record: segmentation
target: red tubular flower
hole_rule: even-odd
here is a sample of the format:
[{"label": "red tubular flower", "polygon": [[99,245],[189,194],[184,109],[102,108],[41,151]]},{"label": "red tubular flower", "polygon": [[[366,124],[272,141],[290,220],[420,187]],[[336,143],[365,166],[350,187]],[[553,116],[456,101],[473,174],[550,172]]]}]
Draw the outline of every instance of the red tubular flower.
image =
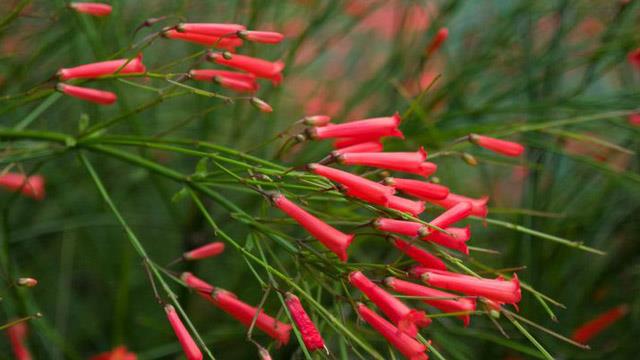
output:
[{"label": "red tubular flower", "polygon": [[335,254],[343,261],[347,261],[347,249],[354,238],[354,234],[345,234],[312,215],[292,202],[285,198],[282,194],[274,195],[273,202],[277,207],[295,220],[326,247]]},{"label": "red tubular flower", "polygon": [[256,79],[255,75],[248,73],[214,69],[194,69],[189,71],[189,76],[193,79],[199,81],[215,81],[216,78],[220,77],[231,78],[236,80],[251,81],[255,81]]},{"label": "red tubular flower", "polygon": [[249,31],[246,30],[238,32],[238,36],[246,40],[254,42],[272,44],[278,44],[284,39],[284,35],[280,33],[276,32],[266,31]]},{"label": "red tubular flower", "polygon": [[392,178],[390,177],[385,179],[385,184],[386,184],[409,195],[425,200],[441,200],[446,198],[449,194],[449,190],[447,187],[440,185],[417,180],[397,178]]},{"label": "red tubular flower", "polygon": [[89,360],[137,360],[137,356],[134,352],[129,352],[125,346],[122,345],[115,348],[110,351],[104,352],[94,356],[90,357]]},{"label": "red tubular flower", "polygon": [[428,360],[428,357],[425,353],[426,347],[405,333],[399,330],[392,324],[361,303],[357,303],[357,310],[360,317],[382,335],[392,345],[409,360]]},{"label": "red tubular flower", "polygon": [[174,29],[169,29],[162,32],[162,36],[171,39],[184,41],[201,45],[208,47],[214,47],[231,51],[235,51],[235,48],[243,45],[242,39],[231,37],[226,37],[212,36],[196,33],[184,32],[180,32]]},{"label": "red tubular flower", "polygon": [[425,209],[425,203],[422,201],[415,201],[397,196],[393,195],[387,197],[387,202],[386,207],[410,214],[415,217],[419,216]]},{"label": "red tubular flower", "polygon": [[518,303],[521,298],[521,292],[519,280],[515,272],[512,280],[506,281],[501,277],[494,279],[487,279],[443,271],[434,270],[425,272],[421,276],[422,280],[429,285],[449,290],[458,291],[468,295],[482,296],[494,301],[512,304]]},{"label": "red tubular flower", "polygon": [[380,142],[381,136],[375,136],[371,137],[355,137],[337,138],[333,145],[335,149],[339,149],[350,146],[366,142]]},{"label": "red tubular flower", "polygon": [[310,116],[306,116],[302,121],[305,125],[310,126],[318,127],[327,125],[331,120],[331,117],[326,115],[314,115]]},{"label": "red tubular flower", "polygon": [[401,301],[378,286],[370,280],[360,271],[355,271],[349,274],[349,281],[367,296],[398,328],[401,331],[412,337],[416,336],[418,331],[416,327],[427,327],[432,321],[425,316],[424,312],[416,310],[410,308]]},{"label": "red tubular flower", "polygon": [[73,2],[69,4],[70,8],[77,12],[99,17],[108,16],[112,11],[112,7],[107,4],[92,2]]},{"label": "red tubular flower", "polygon": [[7,173],[0,176],[0,187],[3,187],[11,191],[20,191],[25,196],[38,200],[44,199],[45,195],[45,182],[43,177],[39,175],[35,175],[27,177],[26,175],[17,173]]},{"label": "red tubular flower", "polygon": [[7,336],[9,337],[9,341],[16,360],[31,360],[32,357],[25,343],[26,338],[28,333],[28,327],[26,322],[20,322],[12,326],[7,329]]},{"label": "red tubular flower", "polygon": [[211,294],[215,305],[246,326],[250,326],[256,314],[258,314],[255,324],[256,327],[277,341],[279,345],[284,345],[288,343],[290,337],[291,325],[283,323],[268,315],[262,311],[241,301],[233,294],[225,290],[216,290]]},{"label": "red tubular flower", "polygon": [[[461,312],[471,312],[476,310],[476,303],[475,299],[469,298],[460,298],[456,295],[398,279],[391,277],[385,278],[385,285],[397,292],[409,296],[418,296],[432,299],[419,299],[423,302],[437,308],[446,313]],[[470,318],[469,313],[458,317],[463,320],[465,328],[469,324]]]},{"label": "red tubular flower", "polygon": [[209,294],[214,290],[214,286],[197,277],[189,272],[183,272],[180,277],[181,279],[188,287],[193,289],[199,293],[206,295],[205,298],[209,298]]},{"label": "red tubular flower", "polygon": [[640,48],[639,48],[630,52],[627,56],[628,62],[634,67],[638,70],[640,70]]},{"label": "red tubular flower", "polygon": [[[214,79],[220,86],[239,92],[248,92],[252,93],[257,91],[259,86],[255,80],[251,81],[242,80],[238,79],[219,76]],[[272,108],[271,111],[266,112],[272,112]]]},{"label": "red tubular flower", "polygon": [[[443,213],[428,223],[443,229],[448,227],[453,224],[471,215],[472,209],[472,205],[468,202],[461,202],[448,209]],[[430,230],[430,232],[434,232],[437,230]]]},{"label": "red tubular flower", "polygon": [[608,311],[585,323],[573,332],[572,339],[580,343],[585,344],[590,340],[612,325],[629,312],[629,307],[625,304],[616,307]]},{"label": "red tubular flower", "polygon": [[286,295],[285,303],[301,335],[303,341],[308,351],[313,351],[325,348],[324,340],[316,327],[304,309],[298,297],[291,293],[287,292]]},{"label": "red tubular flower", "polygon": [[187,360],[201,360],[203,356],[200,350],[179,317],[175,309],[172,305],[168,304],[164,308],[169,322],[181,345],[184,353]]},{"label": "red tubular flower", "polygon": [[458,204],[463,202],[467,202],[472,205],[471,214],[475,216],[486,217],[488,213],[487,204],[489,198],[488,196],[484,196],[478,199],[475,199],[452,193],[450,193],[446,198],[441,200],[431,199],[425,199],[432,203],[447,209],[449,209]]},{"label": "red tubular flower", "polygon": [[425,227],[422,224],[410,221],[392,219],[388,218],[378,218],[373,222],[373,226],[378,230],[382,231],[395,233],[408,236],[415,237],[419,235],[421,231],[419,231]]},{"label": "red tubular flower", "polygon": [[82,65],[71,68],[63,68],[59,70],[57,74],[60,80],[97,78],[97,77],[114,74],[117,72],[119,74],[134,74],[143,73],[147,70],[142,62],[142,54],[139,54],[137,57],[128,62],[129,59],[122,59],[99,62]]},{"label": "red tubular flower", "polygon": [[112,92],[77,86],[62,83],[56,84],[56,89],[61,92],[65,94],[79,99],[88,101],[94,103],[104,105],[109,105],[114,103],[117,99],[116,94]]},{"label": "red tubular flower", "polygon": [[423,164],[426,159],[427,155],[423,148],[416,152],[367,152],[347,153],[340,155],[337,159],[341,164],[348,165],[357,165],[368,166],[392,170],[419,174],[425,176],[429,175],[434,172],[430,170],[435,167],[435,164],[424,166]]},{"label": "red tubular flower", "polygon": [[383,145],[378,141],[372,141],[360,143],[345,147],[332,151],[332,156],[337,157],[343,154],[350,153],[357,153],[361,152],[364,153],[368,153],[379,152],[383,150]]},{"label": "red tubular flower", "polygon": [[279,84],[282,79],[281,71],[283,70],[285,66],[284,62],[280,61],[272,62],[257,58],[237,54],[233,54],[230,59],[226,59],[221,53],[209,53],[207,56],[208,59],[218,64],[235,68],[249,72],[258,77],[271,80],[275,84]]},{"label": "red tubular flower", "polygon": [[507,156],[516,157],[521,155],[524,151],[524,147],[520,144],[514,142],[502,140],[481,135],[471,134],[469,137],[470,141],[482,147],[487,149]]},{"label": "red tubular flower", "polygon": [[428,268],[442,270],[447,270],[446,265],[439,258],[425,250],[402,240],[398,239],[394,239],[394,244],[396,248],[397,248],[414,260]]},{"label": "red tubular flower", "polygon": [[470,238],[470,232],[469,225],[463,228],[451,227],[444,228],[450,235],[439,231],[434,231],[430,234],[422,239],[431,241],[440,245],[451,249],[456,250],[468,255],[469,253],[468,247],[466,243]]},{"label": "red tubular flower", "polygon": [[207,244],[187,252],[182,255],[185,260],[198,260],[219,255],[224,251],[225,247],[224,243],[220,242],[214,242]]},{"label": "red tubular flower", "polygon": [[449,33],[448,29],[443,27],[444,28],[439,29],[434,38],[426,50],[427,56],[431,55],[433,52],[437,51],[448,37],[448,33]]},{"label": "red tubular flower", "polygon": [[246,27],[244,25],[234,24],[212,23],[180,23],[176,28],[179,32],[194,33],[202,34],[210,36],[224,36],[228,37],[240,31],[246,30]]},{"label": "red tubular flower", "polygon": [[385,136],[399,137],[404,138],[404,136],[398,128],[401,118],[397,112],[392,117],[381,117],[349,122],[340,124],[332,124],[322,127],[310,129],[310,137],[314,139],[341,138],[354,138],[365,139],[360,142],[368,141],[373,138],[377,138]]},{"label": "red tubular flower", "polygon": [[357,175],[352,174],[344,171],[317,164],[309,164],[308,169],[316,174],[343,185],[349,189],[349,190],[358,194],[368,194],[369,199],[370,198],[376,199],[381,202],[386,202],[387,197],[394,194],[396,192],[393,188],[380,184]]}]

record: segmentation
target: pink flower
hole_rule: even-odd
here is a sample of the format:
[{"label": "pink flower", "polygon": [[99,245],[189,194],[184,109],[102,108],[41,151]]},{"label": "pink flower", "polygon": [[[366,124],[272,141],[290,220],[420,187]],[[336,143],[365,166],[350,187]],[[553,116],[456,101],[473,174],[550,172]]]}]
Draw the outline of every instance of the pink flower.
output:
[{"label": "pink flower", "polygon": [[469,137],[470,141],[477,145],[487,149],[506,156],[515,157],[520,156],[524,152],[524,148],[521,144],[509,141],[503,140],[498,139],[476,134],[470,134]]},{"label": "pink flower", "polygon": [[233,24],[209,23],[180,23],[176,28],[179,32],[194,33],[202,34],[210,36],[222,36],[229,37],[229,35],[233,35],[240,31],[246,30],[245,25]]},{"label": "pink flower", "polygon": [[96,78],[107,75],[111,75],[116,73],[121,74],[141,74],[147,71],[142,61],[142,54],[139,54],[137,57],[128,61],[130,59],[123,59],[106,61],[87,64],[71,68],[64,68],[59,70],[57,74],[60,80]]},{"label": "pink flower", "polygon": [[468,295],[482,296],[497,302],[515,304],[519,302],[521,298],[521,289],[516,273],[511,280],[506,281],[501,277],[494,279],[476,278],[476,277],[443,271],[435,270],[423,272],[421,277],[424,282],[429,285],[449,290],[458,291]]},{"label": "pink flower", "polygon": [[242,46],[243,42],[242,39],[237,38],[225,37],[211,36],[197,33],[181,32],[174,29],[169,29],[162,32],[162,36],[171,39],[180,40],[197,44],[209,47],[215,46],[216,48],[225,49],[234,52],[236,47]]},{"label": "pink flower", "polygon": [[347,261],[347,250],[354,237],[354,234],[345,234],[312,215],[287,199],[282,194],[278,194],[273,197],[274,205],[291,217],[309,232],[313,236],[321,242],[326,247],[335,254],[343,261]]},{"label": "pink flower", "polygon": [[383,150],[383,145],[378,141],[369,141],[348,146],[332,151],[332,156],[337,157],[343,154],[350,153],[361,152],[370,153],[375,152],[379,152]]},{"label": "pink flower", "polygon": [[433,173],[437,167],[435,164],[425,162],[427,155],[423,148],[416,152],[373,152],[369,153],[365,152],[347,153],[340,155],[337,159],[341,164],[348,165],[355,165],[368,166],[391,170],[413,173],[427,176]]},{"label": "pink flower", "polygon": [[202,354],[200,350],[186,328],[182,322],[175,309],[172,305],[167,304],[164,308],[167,315],[168,320],[182,347],[184,353],[187,360],[200,360],[203,358]]},{"label": "pink flower", "polygon": [[[476,303],[475,299],[469,298],[458,298],[457,295],[434,289],[398,279],[391,277],[385,278],[385,285],[389,287],[393,290],[407,296],[416,296],[428,298],[429,299],[419,299],[422,301],[441,310],[446,313],[461,312],[472,312],[476,310]],[[458,316],[463,320],[465,326],[468,326],[470,319],[470,315],[467,314]]]},{"label": "pink flower", "polygon": [[284,39],[284,35],[280,33],[276,32],[266,31],[251,31],[243,30],[238,33],[238,36],[246,40],[254,42],[271,44],[275,44],[280,43]]},{"label": "pink flower", "polygon": [[417,180],[397,178],[390,178],[385,178],[385,184],[386,184],[409,195],[425,200],[438,200],[445,199],[449,194],[449,190],[447,187],[440,185]]},{"label": "pink flower", "polygon": [[448,29],[443,27],[439,29],[434,38],[430,44],[427,48],[426,52],[427,56],[428,56],[437,51],[448,37],[449,32]]},{"label": "pink flower", "polygon": [[392,219],[388,218],[377,218],[373,223],[374,227],[378,230],[387,232],[391,232],[399,234],[408,236],[415,237],[419,236],[422,231],[420,230],[425,228],[425,226],[419,223],[410,221]]},{"label": "pink flower", "polygon": [[428,268],[436,269],[441,270],[447,270],[446,265],[439,258],[425,250],[402,240],[395,238],[394,243],[395,247],[397,248],[414,260]]},{"label": "pink flower", "polygon": [[360,317],[382,335],[392,345],[409,360],[428,360],[428,357],[425,353],[426,347],[404,332],[400,330],[360,302],[357,305],[357,310]]},{"label": "pink flower", "polygon": [[[471,215],[472,205],[468,202],[461,202],[448,209],[443,213],[428,223],[434,226],[444,229],[457,222]],[[434,232],[437,230],[430,230],[430,232]]]},{"label": "pink flower", "polygon": [[629,63],[638,70],[640,70],[640,48],[630,51],[627,57]]},{"label": "pink flower", "polygon": [[45,188],[44,190],[45,183],[44,178],[40,175],[35,175],[27,177],[26,175],[17,173],[7,173],[0,176],[0,187],[3,187],[11,191],[19,191],[26,196],[38,200],[44,199],[45,195]]},{"label": "pink flower", "polygon": [[284,62],[280,61],[272,62],[265,60],[244,55],[232,54],[230,59],[226,59],[223,54],[211,52],[207,56],[208,59],[218,64],[227,66],[246,71],[251,73],[258,77],[271,80],[275,84],[279,84],[283,78],[281,73],[285,66]]},{"label": "pink flower", "polygon": [[583,344],[585,344],[623,317],[629,312],[629,305],[623,304],[601,314],[595,318],[585,323],[575,330],[572,336],[572,339]]},{"label": "pink flower", "polygon": [[301,335],[303,341],[308,351],[313,351],[325,348],[325,344],[323,339],[317,328],[304,309],[298,297],[291,293],[287,292],[286,295],[285,303]]},{"label": "pink flower", "polygon": [[342,138],[337,138],[333,144],[334,148],[339,149],[350,146],[355,145],[366,142],[379,142],[381,138],[381,136],[375,136],[370,138],[366,137]]},{"label": "pink flower", "polygon": [[257,83],[255,75],[249,73],[245,73],[222,70],[204,69],[196,69],[189,72],[190,75],[193,79],[201,81],[215,81],[223,87],[240,92],[256,92],[259,88],[259,84]]},{"label": "pink flower", "polygon": [[193,260],[198,260],[207,258],[219,255],[223,252],[225,247],[224,243],[220,242],[214,242],[204,245],[190,251],[184,253],[183,258],[190,261]]},{"label": "pink flower", "polygon": [[309,164],[308,166],[309,170],[316,174],[343,185],[349,189],[349,190],[358,194],[368,194],[369,198],[377,199],[381,202],[386,202],[387,197],[394,194],[396,192],[393,188],[380,184],[357,175],[352,174],[344,171],[317,164]]},{"label": "pink flower", "polygon": [[252,97],[250,100],[251,105],[253,106],[262,112],[269,113],[273,112],[273,108],[266,102],[256,97]]},{"label": "pink flower", "polygon": [[29,350],[26,345],[26,338],[28,334],[28,326],[26,322],[20,322],[12,326],[7,329],[7,336],[9,337],[9,341],[16,360],[31,360],[32,358],[31,354]]},{"label": "pink flower", "polygon": [[201,294],[204,294],[207,299],[210,293],[214,290],[214,286],[197,277],[189,272],[183,272],[179,278],[190,288]]},{"label": "pink flower", "polygon": [[104,105],[108,105],[112,104],[117,100],[117,96],[112,92],[77,86],[62,83],[56,84],[56,89],[61,92],[65,94],[79,99],[88,101],[94,103]]},{"label": "pink flower", "polygon": [[404,138],[403,133],[397,128],[401,120],[398,112],[390,117],[386,117],[374,118],[338,124],[328,124],[327,126],[310,129],[309,133],[311,138],[316,139],[341,138],[352,138],[365,139],[361,142],[367,141],[373,138],[377,138],[385,136],[399,137]]},{"label": "pink flower", "polygon": [[430,202],[446,209],[449,209],[460,203],[464,202],[468,202],[472,207],[471,211],[471,215],[483,217],[486,217],[488,213],[487,204],[489,198],[488,196],[484,196],[478,199],[475,199],[452,193],[449,193],[447,197],[441,200],[431,199],[425,199]]},{"label": "pink flower", "polygon": [[410,308],[401,301],[378,286],[370,280],[360,271],[355,271],[349,274],[349,282],[356,287],[362,292],[397,326],[400,331],[404,332],[411,337],[415,337],[418,331],[417,327],[427,327],[432,321],[425,316],[424,312],[416,310]]},{"label": "pink flower", "polygon": [[69,4],[69,7],[77,12],[99,17],[108,16],[112,11],[112,7],[107,4],[92,2],[73,2]]},{"label": "pink flower", "polygon": [[268,315],[262,311],[241,301],[233,294],[225,290],[215,290],[212,294],[213,303],[222,310],[246,326],[249,327],[253,321],[254,317],[258,314],[256,319],[255,326],[262,331],[277,341],[279,345],[284,345],[288,343],[290,338],[291,325],[283,323]]},{"label": "pink flower", "polygon": [[452,235],[449,235],[443,232],[438,231],[434,231],[422,239],[426,240],[431,241],[440,245],[451,249],[456,250],[468,255],[469,251],[466,243],[470,238],[470,230],[468,226],[464,228],[450,227],[446,227],[445,230]]},{"label": "pink flower", "polygon": [[397,196],[393,195],[390,195],[382,199],[381,198],[372,196],[368,193],[355,191],[347,187],[346,192],[348,196],[354,197],[373,204],[393,209],[410,214],[416,217],[420,215],[425,209],[425,205],[423,201],[415,201]]}]

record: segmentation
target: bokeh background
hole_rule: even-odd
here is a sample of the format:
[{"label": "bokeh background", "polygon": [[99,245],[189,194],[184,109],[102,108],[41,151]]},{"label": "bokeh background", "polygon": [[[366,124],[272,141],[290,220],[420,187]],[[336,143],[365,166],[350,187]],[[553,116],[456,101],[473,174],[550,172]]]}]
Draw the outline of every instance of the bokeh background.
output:
[{"label": "bokeh background", "polygon": [[[471,221],[474,251],[463,261],[473,267],[484,263],[495,269],[526,267],[518,272],[521,279],[567,308],[549,305],[558,322],[532,294],[525,294],[518,314],[566,337],[586,321],[620,304],[628,304],[630,313],[591,342],[592,350],[582,350],[532,327],[530,331],[554,357],[570,359],[637,358],[640,329],[640,211],[639,127],[627,117],[640,103],[640,68],[628,62],[628,54],[640,46],[640,5],[638,1],[536,0],[253,1],[110,1],[115,11],[107,18],[92,18],[70,12],[64,0],[1,1],[0,18],[6,19],[17,6],[25,5],[18,16],[0,24],[0,126],[78,134],[80,127],[120,117],[126,119],[103,134],[200,140],[225,146],[287,166],[296,166],[323,158],[331,148],[330,143],[304,143],[276,160],[281,140],[273,138],[304,115],[323,113],[342,121],[401,113],[406,141],[386,140],[386,150],[411,151],[421,145],[437,156],[438,179],[459,194],[491,197],[489,217],[496,222]],[[141,262],[74,151],[44,143],[1,141],[1,165],[45,174],[47,197],[40,203],[1,192],[5,281],[0,286],[2,321],[39,312],[45,316],[30,322],[29,346],[37,359],[82,359],[124,343],[142,359],[180,359],[180,349],[161,309],[156,303]],[[287,39],[277,46],[246,44],[239,52],[286,63],[283,83],[277,87],[265,82],[257,94],[276,109],[270,114],[259,113],[244,100],[229,104],[217,99],[194,95],[162,99],[139,85],[158,89],[169,85],[160,79],[101,80],[98,87],[118,93],[119,101],[111,107],[101,107],[45,91],[58,68],[137,53],[130,47],[154,32],[182,21],[243,23],[249,28],[283,32]],[[176,183],[147,170],[105,155],[87,153],[112,197],[156,264],[167,264],[186,250],[215,238],[201,214]],[[506,359],[539,358],[541,353],[507,322],[501,321],[508,339],[486,317],[477,316],[468,329],[450,318],[437,321],[424,332],[446,359]],[[171,283],[191,319],[218,359],[257,358],[256,347],[245,339],[246,329],[179,285]],[[266,279],[263,269],[253,269],[238,252],[231,249],[212,261],[174,265],[171,270],[192,272],[256,305],[264,293],[253,272]],[[206,205],[223,230],[253,252],[265,252],[268,260],[314,290],[315,273],[270,238],[237,220],[237,215],[212,202]],[[204,182],[256,219],[294,237],[303,235],[257,195],[212,165]],[[141,50],[149,71],[181,73],[193,68],[200,46],[159,38]],[[511,160],[454,140],[473,132],[506,137],[527,146],[525,157]],[[399,254],[378,237],[361,236],[349,250],[353,263],[389,263]],[[320,298],[323,304],[390,359],[386,343],[357,321],[345,301],[327,291]],[[354,204],[341,204],[319,197],[309,205],[338,224],[353,226],[372,216]],[[156,149],[120,146],[124,150],[187,174],[193,174],[200,158]],[[339,358],[368,358],[351,351],[350,344],[320,321],[331,350]],[[514,224],[606,251],[604,256],[568,246],[504,224]],[[295,340],[282,349],[269,348],[274,359],[305,358]],[[441,26],[449,29],[449,37],[437,52],[427,58],[425,49]],[[37,277],[39,285],[32,289],[16,289],[8,275]],[[282,306],[273,293],[264,305],[268,313],[278,313]],[[146,19],[167,16],[162,22],[133,34]],[[461,159],[460,152],[473,153],[479,164],[471,167]],[[7,339],[0,339],[0,358],[11,356]],[[212,84],[187,82],[190,86],[227,93]],[[254,339],[268,347],[270,339],[255,333]]]}]

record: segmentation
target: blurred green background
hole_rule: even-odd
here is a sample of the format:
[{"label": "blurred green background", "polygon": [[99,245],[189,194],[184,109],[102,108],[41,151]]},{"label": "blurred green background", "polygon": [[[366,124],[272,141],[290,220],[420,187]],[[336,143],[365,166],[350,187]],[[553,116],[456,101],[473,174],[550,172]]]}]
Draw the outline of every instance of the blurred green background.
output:
[{"label": "blurred green background", "polygon": [[[627,62],[627,54],[640,46],[640,1],[535,0],[435,1],[248,1],[111,1],[114,13],[102,19],[72,13],[63,1],[4,1],[0,5],[0,127],[78,134],[80,125],[123,119],[99,136],[118,134],[160,139],[181,138],[219,144],[288,166],[319,160],[331,149],[329,142],[298,145],[282,159],[274,158],[282,141],[273,137],[307,114],[326,113],[338,122],[401,112],[406,141],[387,140],[385,150],[413,151],[420,145],[437,154],[438,178],[455,192],[475,197],[490,195],[490,218],[578,242],[607,252],[603,257],[494,223],[471,220],[473,246],[480,248],[462,260],[476,270],[481,262],[497,269],[525,266],[518,277],[567,308],[551,307],[558,321],[528,292],[520,304],[520,315],[568,337],[578,325],[619,304],[629,304],[631,313],[591,342],[592,350],[582,350],[535,329],[528,329],[554,357],[577,359],[601,358],[630,359],[637,357],[640,328],[640,221],[639,128],[626,119],[640,101],[640,70]],[[140,260],[73,149],[47,143],[4,139],[0,144],[2,166],[45,174],[47,198],[40,203],[0,192],[3,217],[4,275],[35,276],[41,283],[34,289],[16,289],[7,277],[0,288],[2,321],[39,312],[45,317],[30,322],[29,345],[36,359],[81,359],[124,343],[142,359],[180,359],[180,349],[161,309],[156,303]],[[59,68],[112,58],[134,56],[145,37],[182,20],[193,22],[232,22],[284,33],[287,39],[279,45],[245,44],[238,52],[285,62],[284,81],[278,88],[264,81],[257,95],[273,106],[275,112],[263,115],[242,100],[229,105],[218,99],[193,94],[163,99],[154,90],[172,85],[160,79],[99,80],[89,85],[118,93],[119,101],[111,107],[101,107],[49,92],[52,77]],[[216,237],[189,198],[180,197],[182,186],[162,176],[106,155],[86,152],[116,204],[157,265],[165,265],[185,251]],[[303,264],[280,245],[214,202],[207,201],[208,209],[223,230],[254,253],[265,252],[270,262],[316,293],[324,306],[365,338],[388,359],[387,345],[356,319],[347,302],[316,284],[324,282],[340,292],[319,269]],[[533,345],[505,319],[500,320],[508,339],[485,317],[477,316],[466,329],[453,319],[438,320],[423,333],[446,359],[512,359],[541,357]],[[177,284],[172,283],[187,313],[218,359],[257,358],[255,346],[245,340],[245,328]],[[264,269],[252,269],[238,252],[231,249],[214,260],[172,266],[172,271],[190,271],[256,305],[264,294],[252,271],[267,279]],[[203,182],[256,219],[296,238],[304,235],[300,229],[271,219],[283,219],[265,200],[210,163]],[[194,67],[202,47],[158,37],[142,50],[148,71],[179,74]],[[452,141],[473,132],[515,139],[527,146],[527,156],[513,160]],[[309,206],[346,230],[375,216],[356,205],[310,197]],[[399,255],[387,243],[375,236],[360,236],[350,248],[350,263],[389,263]],[[117,148],[192,175],[200,158],[141,146]],[[349,342],[319,320],[330,349],[339,358],[369,358],[353,351]],[[440,26],[449,28],[449,38],[434,55],[426,57],[425,49]],[[269,350],[275,359],[304,358],[294,338],[286,348]],[[281,306],[273,291],[264,307],[269,314],[278,314]],[[212,84],[187,82],[192,87],[234,95]],[[459,156],[460,150],[474,154],[480,165],[468,166]],[[167,19],[133,34],[146,19],[163,17]],[[0,352],[9,357],[9,342],[1,339]],[[270,340],[257,332],[254,338],[266,347]],[[19,16],[10,19],[12,9],[24,5]],[[247,176],[246,169],[229,166],[241,176]],[[215,68],[209,62],[196,68]]]}]

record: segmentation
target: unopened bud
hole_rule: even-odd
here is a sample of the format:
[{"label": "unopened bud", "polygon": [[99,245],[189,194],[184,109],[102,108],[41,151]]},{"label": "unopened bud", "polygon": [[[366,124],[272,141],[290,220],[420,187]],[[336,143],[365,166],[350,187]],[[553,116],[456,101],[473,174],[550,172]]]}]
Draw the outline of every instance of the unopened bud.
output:
[{"label": "unopened bud", "polygon": [[31,288],[36,286],[38,283],[37,279],[26,277],[24,278],[19,278],[17,281],[17,285]]},{"label": "unopened bud", "polygon": [[476,158],[472,155],[468,153],[463,153],[461,156],[461,157],[468,165],[473,166],[477,166],[478,164],[478,162]]},{"label": "unopened bud", "polygon": [[274,110],[273,109],[269,104],[262,100],[256,97],[252,97],[250,101],[252,105],[262,112],[269,113],[270,113]]}]

